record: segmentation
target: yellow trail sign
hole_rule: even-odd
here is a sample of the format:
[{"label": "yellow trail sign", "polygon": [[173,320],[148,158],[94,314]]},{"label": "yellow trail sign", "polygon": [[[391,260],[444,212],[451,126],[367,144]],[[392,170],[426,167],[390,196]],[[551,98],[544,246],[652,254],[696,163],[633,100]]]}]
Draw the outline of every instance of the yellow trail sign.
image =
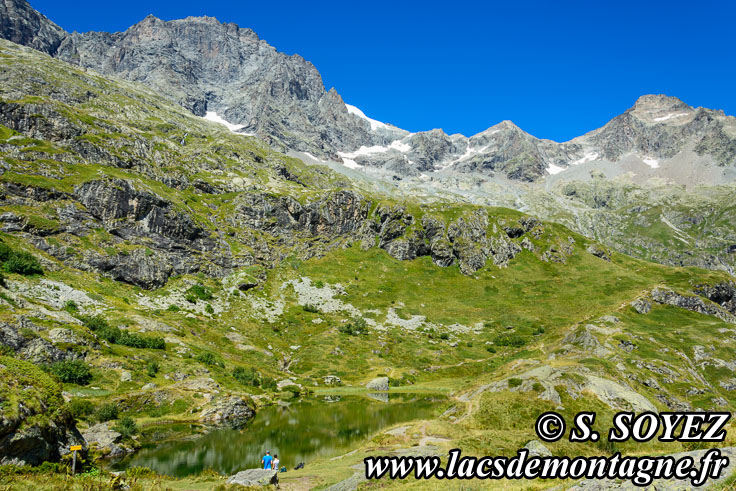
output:
[{"label": "yellow trail sign", "polygon": [[81,451],[82,449],[82,445],[73,445],[75,446],[70,446],[70,451]]}]

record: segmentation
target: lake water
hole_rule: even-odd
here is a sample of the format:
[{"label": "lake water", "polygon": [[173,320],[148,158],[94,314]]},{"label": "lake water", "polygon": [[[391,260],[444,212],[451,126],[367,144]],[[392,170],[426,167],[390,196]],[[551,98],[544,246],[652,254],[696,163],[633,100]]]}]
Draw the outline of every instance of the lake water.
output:
[{"label": "lake water", "polygon": [[447,399],[443,396],[413,393],[392,393],[357,396],[340,396],[337,402],[325,402],[335,396],[305,400],[286,407],[271,406],[260,409],[253,420],[243,429],[219,429],[193,439],[162,443],[152,448],[146,448],[114,466],[119,469],[135,466],[144,466],[163,474],[181,477],[199,472],[205,469],[212,469],[227,476],[244,469],[260,467],[261,458],[266,451],[279,455],[281,465],[291,469],[300,462],[307,464],[318,458],[338,455],[354,444],[388,426],[413,420],[430,418],[437,414],[440,404]]}]

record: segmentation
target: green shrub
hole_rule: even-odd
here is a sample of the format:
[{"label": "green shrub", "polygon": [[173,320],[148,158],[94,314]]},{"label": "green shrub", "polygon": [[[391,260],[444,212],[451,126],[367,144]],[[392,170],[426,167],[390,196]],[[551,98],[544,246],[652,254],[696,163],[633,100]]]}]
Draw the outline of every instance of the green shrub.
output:
[{"label": "green shrub", "polygon": [[94,406],[91,401],[85,399],[77,398],[73,398],[67,405],[67,409],[70,415],[75,419],[80,420],[85,419],[94,413]]},{"label": "green shrub", "polygon": [[311,304],[306,304],[303,306],[303,310],[306,312],[313,313],[318,313],[319,311],[319,309],[315,306]]},{"label": "green shrub", "polygon": [[159,364],[155,361],[151,361],[147,363],[146,371],[148,376],[154,378],[159,371]]},{"label": "green shrub", "polygon": [[448,340],[449,338],[449,334],[447,333],[441,333],[439,337],[440,337],[441,340]]},{"label": "green shrub", "polygon": [[214,314],[214,309],[211,304],[208,303],[205,308],[205,312],[209,314]]},{"label": "green shrub", "polygon": [[43,270],[36,257],[28,253],[13,251],[3,265],[3,269],[7,272],[25,275],[43,274]]},{"label": "green shrub", "polygon": [[217,366],[224,367],[224,363],[214,354],[210,352],[203,352],[198,354],[195,359],[200,362],[206,365],[211,366]]},{"label": "green shrub", "polygon": [[277,383],[275,379],[266,376],[262,376],[261,379],[261,386],[263,389],[272,390],[276,388],[277,387]]},{"label": "green shrub", "polygon": [[508,386],[511,388],[519,387],[523,382],[521,379],[517,378],[512,378],[508,379]]},{"label": "green shrub", "polygon": [[54,363],[48,366],[48,371],[57,377],[62,383],[71,383],[79,385],[85,385],[89,383],[92,377],[91,370],[87,364],[80,360],[67,360]]},{"label": "green shrub", "polygon": [[239,382],[244,385],[257,387],[261,385],[260,378],[259,374],[250,368],[236,367],[233,372],[233,377]]},{"label": "green shrub", "polygon": [[76,302],[72,300],[69,300],[65,302],[63,309],[68,312],[70,313],[74,313],[78,311],[78,306]]},{"label": "green shrub", "polygon": [[180,310],[180,309],[177,305],[171,304],[167,309],[167,311],[172,312],[179,312]]},{"label": "green shrub", "polygon": [[[187,301],[190,301],[191,303],[196,303],[197,299],[205,301],[211,301],[214,297],[210,289],[200,284],[195,284],[186,291],[187,297]],[[190,295],[196,298],[192,302],[189,298]]]},{"label": "green shrub", "polygon": [[496,345],[501,346],[508,346],[517,348],[523,346],[527,343],[527,339],[519,334],[502,334],[495,337],[493,341]]},{"label": "green shrub", "polygon": [[113,403],[109,403],[103,405],[99,407],[95,413],[96,419],[100,422],[105,422],[117,419],[119,414],[119,409],[117,404]]},{"label": "green shrub", "polygon": [[139,334],[128,332],[112,326],[103,318],[99,316],[85,316],[81,318],[84,325],[94,332],[101,338],[111,343],[136,348],[165,350],[165,342],[163,338],[156,336],[143,336]]},{"label": "green shrub", "polygon": [[338,331],[344,334],[353,335],[367,334],[367,322],[361,317],[354,317],[349,323],[343,324],[338,327]]},{"label": "green shrub", "polygon": [[535,336],[540,335],[545,333],[545,328],[541,326],[539,326],[534,329],[533,330],[533,335]]},{"label": "green shrub", "polygon": [[315,287],[320,289],[324,287],[324,284],[322,280],[319,280],[315,282]]},{"label": "green shrub", "polygon": [[126,416],[121,418],[118,422],[112,429],[120,433],[123,438],[129,438],[134,435],[138,433],[138,428],[134,420],[130,416]]}]

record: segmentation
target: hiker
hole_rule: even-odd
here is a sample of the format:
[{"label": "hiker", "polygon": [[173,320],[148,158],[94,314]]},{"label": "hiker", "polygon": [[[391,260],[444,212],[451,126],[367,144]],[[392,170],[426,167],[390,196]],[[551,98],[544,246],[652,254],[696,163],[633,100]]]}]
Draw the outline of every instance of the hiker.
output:
[{"label": "hiker", "polygon": [[272,469],[277,470],[277,472],[280,468],[279,467],[280,462],[278,456],[278,454],[275,454],[272,463]]},{"label": "hiker", "polygon": [[264,470],[268,470],[272,469],[272,462],[273,458],[270,454],[270,451],[267,451],[265,455],[263,456],[262,461],[263,468]]}]

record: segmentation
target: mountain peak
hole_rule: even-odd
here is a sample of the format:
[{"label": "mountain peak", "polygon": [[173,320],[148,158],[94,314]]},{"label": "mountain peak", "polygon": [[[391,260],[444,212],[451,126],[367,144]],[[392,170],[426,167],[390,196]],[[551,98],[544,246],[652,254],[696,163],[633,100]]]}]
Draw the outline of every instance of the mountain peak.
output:
[{"label": "mountain peak", "polygon": [[694,109],[678,98],[661,94],[658,95],[650,94],[641,96],[630,111],[634,116],[643,121],[653,123],[663,123],[667,122],[676,123],[681,122],[687,118]]}]

